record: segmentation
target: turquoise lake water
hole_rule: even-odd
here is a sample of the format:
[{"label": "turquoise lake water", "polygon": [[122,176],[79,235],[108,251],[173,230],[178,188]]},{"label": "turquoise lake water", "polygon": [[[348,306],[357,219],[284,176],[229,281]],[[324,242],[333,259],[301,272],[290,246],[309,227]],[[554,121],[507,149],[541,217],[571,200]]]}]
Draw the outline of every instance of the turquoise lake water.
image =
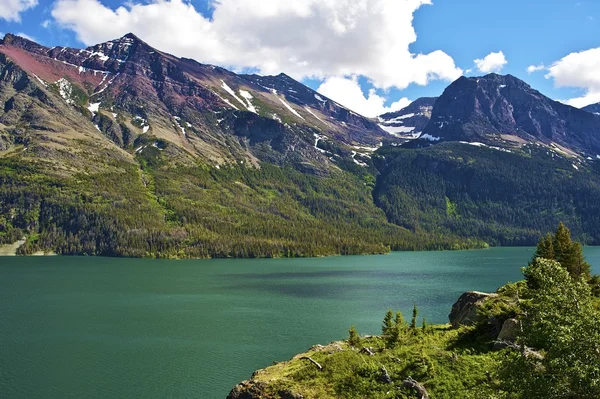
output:
[{"label": "turquoise lake water", "polygon": [[[353,323],[361,334],[377,334],[386,309],[399,309],[409,316],[414,301],[430,323],[445,323],[452,304],[462,292],[469,290],[492,291],[507,282],[521,279],[520,267],[525,265],[533,253],[533,248],[494,248],[489,250],[449,252],[398,252],[387,255],[306,259],[260,260],[206,260],[172,261],[129,259],[52,257],[48,258],[0,258],[0,398],[224,398],[235,384],[249,377],[254,370],[291,357],[317,343],[323,344],[346,337],[349,325]],[[600,273],[600,247],[584,250],[596,273]]]}]

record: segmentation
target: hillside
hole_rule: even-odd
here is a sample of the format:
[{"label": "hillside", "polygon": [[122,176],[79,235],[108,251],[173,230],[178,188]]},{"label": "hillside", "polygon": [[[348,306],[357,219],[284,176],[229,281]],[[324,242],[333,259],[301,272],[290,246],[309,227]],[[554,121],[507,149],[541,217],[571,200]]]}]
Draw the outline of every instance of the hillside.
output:
[{"label": "hillside", "polygon": [[17,36],[7,35],[0,46],[0,98],[5,105],[0,111],[0,243],[14,243],[26,237],[26,243],[19,248],[20,255],[40,251],[68,254],[167,257],[241,257],[306,256],[386,252],[392,249],[431,249],[481,245],[453,236],[418,235],[386,221],[385,214],[372,203],[371,194],[375,173],[369,157],[382,139],[393,140],[374,123],[343,108],[284,75],[273,77],[239,76],[225,70],[158,52],[132,35],[83,50],[43,47]]},{"label": "hillside", "polygon": [[[598,143],[596,126],[600,117],[549,100],[515,77],[494,75],[478,78],[461,78],[448,87],[440,98],[421,98],[399,112],[381,116],[378,121],[362,117],[287,76],[238,75],[225,69],[171,56],[130,35],[84,49],[48,48],[14,35],[6,35],[0,46],[0,155],[0,244],[13,244],[25,239],[17,253],[53,252],[58,254],[151,257],[266,257],[382,253],[394,250],[474,248],[489,245],[531,245],[544,230],[561,219],[571,223],[576,237],[589,244],[600,243],[597,202],[599,180],[597,155],[590,155]],[[454,122],[439,124],[440,117]]]}]

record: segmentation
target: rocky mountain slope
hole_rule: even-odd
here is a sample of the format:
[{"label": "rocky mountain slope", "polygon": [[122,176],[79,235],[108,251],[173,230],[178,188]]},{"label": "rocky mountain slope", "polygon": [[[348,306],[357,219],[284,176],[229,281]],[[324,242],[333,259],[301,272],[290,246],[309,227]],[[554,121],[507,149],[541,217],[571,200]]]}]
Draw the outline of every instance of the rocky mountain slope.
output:
[{"label": "rocky mountain slope", "polygon": [[460,78],[449,86],[436,102],[431,119],[423,131],[420,139],[430,141],[455,141],[478,142],[492,146],[508,147],[534,141],[545,145],[562,147],[565,152],[594,157],[600,153],[600,116],[551,100],[522,81],[510,75],[503,76],[495,74],[491,74],[482,77]]},{"label": "rocky mountain slope", "polygon": [[53,252],[63,254],[152,257],[246,257],[311,256],[358,253],[383,253],[392,249],[468,247],[478,244],[456,237],[437,237],[414,233],[388,222],[370,198],[375,174],[371,158],[382,142],[397,140],[368,119],[359,116],[284,75],[265,77],[237,75],[224,69],[177,58],[154,49],[132,35],[85,49],[48,48],[9,34],[0,44],[0,187],[0,244],[22,243],[16,253]]},{"label": "rocky mountain slope", "polygon": [[279,164],[292,163],[326,171],[340,159],[354,160],[355,153],[368,155],[383,139],[394,139],[371,121],[350,111],[285,75],[266,77],[235,74],[224,69],[169,55],[151,47],[130,33],[122,38],[80,50],[60,47],[47,48],[17,36],[7,35],[0,44],[0,51],[32,77],[36,84],[53,89],[59,93],[67,104],[71,105],[90,120],[88,128],[94,126],[121,148],[131,146],[139,136],[148,134],[173,144],[169,150],[172,156],[188,163],[198,158],[214,165],[242,162],[258,165],[261,160]]},{"label": "rocky mountain slope", "polygon": [[[16,250],[20,254],[43,252],[113,256],[204,257],[310,256],[384,252],[395,249],[432,249],[481,247],[490,244],[532,245],[539,234],[560,219],[570,223],[578,238],[589,244],[600,243],[597,196],[600,189],[596,126],[599,116],[553,102],[515,78],[491,75],[477,79],[464,77],[453,83],[439,99],[423,97],[402,110],[371,121],[345,108],[287,76],[238,75],[221,68],[180,59],[153,48],[132,35],[84,49],[47,48],[17,36],[7,35],[0,46],[0,245],[26,241]],[[419,140],[410,140],[422,129]]]},{"label": "rocky mountain slope", "polygon": [[431,118],[431,114],[436,101],[438,97],[424,97],[414,101],[408,106],[398,111],[381,115],[378,119],[381,128],[391,134],[406,139],[414,139],[419,137]]},{"label": "rocky mountain slope", "polygon": [[600,103],[595,103],[597,104],[592,104],[582,108],[582,110],[596,114],[600,115]]}]

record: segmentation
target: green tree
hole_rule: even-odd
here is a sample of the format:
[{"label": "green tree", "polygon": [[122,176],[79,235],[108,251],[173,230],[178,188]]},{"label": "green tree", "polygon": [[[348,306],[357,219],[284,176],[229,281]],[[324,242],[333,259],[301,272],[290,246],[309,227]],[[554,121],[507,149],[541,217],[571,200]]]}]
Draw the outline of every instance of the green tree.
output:
[{"label": "green tree", "polygon": [[423,318],[422,321],[422,332],[425,333],[427,329],[427,323],[425,318]]},{"label": "green tree", "polygon": [[393,316],[394,318],[393,312],[390,308],[385,314],[382,326],[382,335],[385,337],[389,336],[392,332],[394,326],[393,323]]},{"label": "green tree", "polygon": [[539,240],[536,251],[533,258],[531,262],[532,263],[538,258],[551,259],[555,259],[555,254],[554,247],[553,243],[554,239],[553,235],[551,233],[547,233],[546,235]]},{"label": "green tree", "polygon": [[417,322],[418,310],[415,302],[414,304],[412,314],[411,324],[410,325],[411,329],[416,329]]},{"label": "green tree", "polygon": [[356,347],[360,345],[360,337],[355,327],[356,326],[351,326],[349,330],[349,335],[348,344],[354,347]]},{"label": "green tree", "polygon": [[503,364],[503,374],[507,390],[514,393],[517,398],[577,399],[600,398],[600,315],[593,305],[591,297],[590,285],[583,278],[577,279],[570,278],[567,270],[555,260],[537,259],[526,269],[527,274],[537,282],[537,288],[530,291],[530,299],[523,303],[523,334],[518,338],[523,350],[527,347],[535,349],[540,355],[533,355],[526,350],[516,351],[509,353]]},{"label": "green tree", "polygon": [[[558,227],[554,235],[548,234],[540,239],[535,253],[530,265],[538,258],[542,258],[546,259],[555,260],[561,264],[569,273],[575,279],[582,277],[589,280],[591,276],[590,271],[591,267],[585,260],[582,247],[580,243],[572,241],[570,230],[561,222]],[[529,277],[526,273],[526,278],[530,284]]]}]

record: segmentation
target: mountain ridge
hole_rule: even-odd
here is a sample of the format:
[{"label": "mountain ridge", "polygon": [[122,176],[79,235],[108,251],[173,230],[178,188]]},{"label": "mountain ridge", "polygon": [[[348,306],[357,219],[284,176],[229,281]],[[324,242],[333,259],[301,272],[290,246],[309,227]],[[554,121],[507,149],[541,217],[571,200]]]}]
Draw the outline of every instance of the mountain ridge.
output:
[{"label": "mountain ridge", "polygon": [[479,142],[490,145],[507,146],[535,141],[548,145],[554,144],[562,146],[586,156],[592,156],[600,153],[600,116],[554,101],[539,92],[523,81],[511,75],[490,74],[482,77],[461,77],[451,84],[437,100],[433,109],[431,119],[420,136],[421,140],[438,141],[456,141]]}]

